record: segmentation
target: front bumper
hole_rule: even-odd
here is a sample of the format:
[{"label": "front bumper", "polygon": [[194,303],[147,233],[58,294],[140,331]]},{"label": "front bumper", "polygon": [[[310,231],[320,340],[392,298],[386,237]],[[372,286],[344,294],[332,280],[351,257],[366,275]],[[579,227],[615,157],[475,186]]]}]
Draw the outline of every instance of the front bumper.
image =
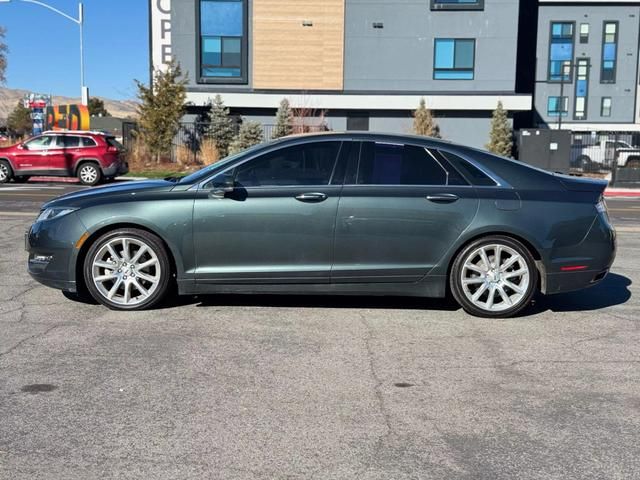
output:
[{"label": "front bumper", "polygon": [[75,247],[76,242],[83,234],[85,230],[76,213],[71,213],[59,219],[48,220],[34,223],[25,234],[25,248],[28,253],[28,260],[27,264],[28,272],[34,279],[45,286],[71,292],[77,292],[76,279],[76,262],[78,251]]}]

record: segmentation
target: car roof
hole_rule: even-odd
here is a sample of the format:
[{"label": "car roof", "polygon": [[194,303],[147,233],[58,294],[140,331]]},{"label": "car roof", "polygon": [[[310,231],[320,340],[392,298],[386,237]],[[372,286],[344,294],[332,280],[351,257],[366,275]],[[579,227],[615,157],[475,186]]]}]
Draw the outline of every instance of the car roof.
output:
[{"label": "car roof", "polygon": [[72,135],[85,135],[89,136],[94,135],[105,136],[109,137],[114,136],[106,132],[100,131],[78,130],[49,130],[42,133],[44,135],[63,135],[67,134]]},{"label": "car roof", "polygon": [[348,139],[400,143],[408,142],[436,146],[456,146],[451,142],[446,140],[430,137],[417,135],[405,134],[388,133],[365,131],[328,131],[326,132],[304,133],[291,135],[275,140],[280,142],[298,140],[302,139],[311,141],[321,139],[329,139],[344,140]]}]

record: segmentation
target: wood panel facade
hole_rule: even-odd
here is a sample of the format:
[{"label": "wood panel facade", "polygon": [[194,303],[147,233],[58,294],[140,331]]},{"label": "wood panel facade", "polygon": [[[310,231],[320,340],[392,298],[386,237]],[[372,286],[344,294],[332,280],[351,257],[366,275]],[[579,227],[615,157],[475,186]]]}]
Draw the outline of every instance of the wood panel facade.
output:
[{"label": "wood panel facade", "polygon": [[343,90],[344,24],[344,0],[254,0],[253,5],[252,33],[253,57],[253,87],[260,89],[333,90]]}]

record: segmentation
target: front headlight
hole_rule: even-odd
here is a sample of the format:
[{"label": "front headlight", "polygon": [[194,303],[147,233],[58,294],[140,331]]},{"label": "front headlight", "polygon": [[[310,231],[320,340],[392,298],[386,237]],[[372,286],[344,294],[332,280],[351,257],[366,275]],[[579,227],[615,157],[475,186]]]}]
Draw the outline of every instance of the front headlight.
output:
[{"label": "front headlight", "polygon": [[47,208],[41,212],[36,221],[37,222],[48,220],[64,216],[78,209],[77,208],[67,207],[50,207],[52,208]]}]

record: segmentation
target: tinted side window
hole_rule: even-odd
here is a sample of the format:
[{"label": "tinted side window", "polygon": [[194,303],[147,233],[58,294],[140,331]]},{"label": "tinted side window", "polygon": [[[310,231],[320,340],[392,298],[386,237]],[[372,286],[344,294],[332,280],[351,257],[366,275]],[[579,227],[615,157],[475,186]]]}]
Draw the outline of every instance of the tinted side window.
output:
[{"label": "tinted side window", "polygon": [[238,185],[246,187],[257,186],[287,186],[310,185],[328,185],[331,179],[341,142],[317,142],[308,144],[289,147],[265,154],[242,165],[237,168],[235,180]]},{"label": "tinted side window", "polygon": [[58,139],[57,144],[59,147],[68,148],[74,148],[79,147],[80,143],[80,137],[74,136],[65,135],[63,136],[59,136]]},{"label": "tinted side window", "polygon": [[83,147],[93,147],[97,145],[95,141],[91,138],[87,137],[81,137],[81,143]]},{"label": "tinted side window", "polygon": [[479,186],[496,186],[496,182],[476,167],[457,155],[444,151],[439,151],[441,155],[445,157],[450,164],[451,164],[471,182],[471,184]]},{"label": "tinted side window", "polygon": [[422,147],[407,145],[384,144],[367,142],[363,144],[358,172],[357,183],[371,185],[446,185],[447,179],[446,172],[430,154]]}]

